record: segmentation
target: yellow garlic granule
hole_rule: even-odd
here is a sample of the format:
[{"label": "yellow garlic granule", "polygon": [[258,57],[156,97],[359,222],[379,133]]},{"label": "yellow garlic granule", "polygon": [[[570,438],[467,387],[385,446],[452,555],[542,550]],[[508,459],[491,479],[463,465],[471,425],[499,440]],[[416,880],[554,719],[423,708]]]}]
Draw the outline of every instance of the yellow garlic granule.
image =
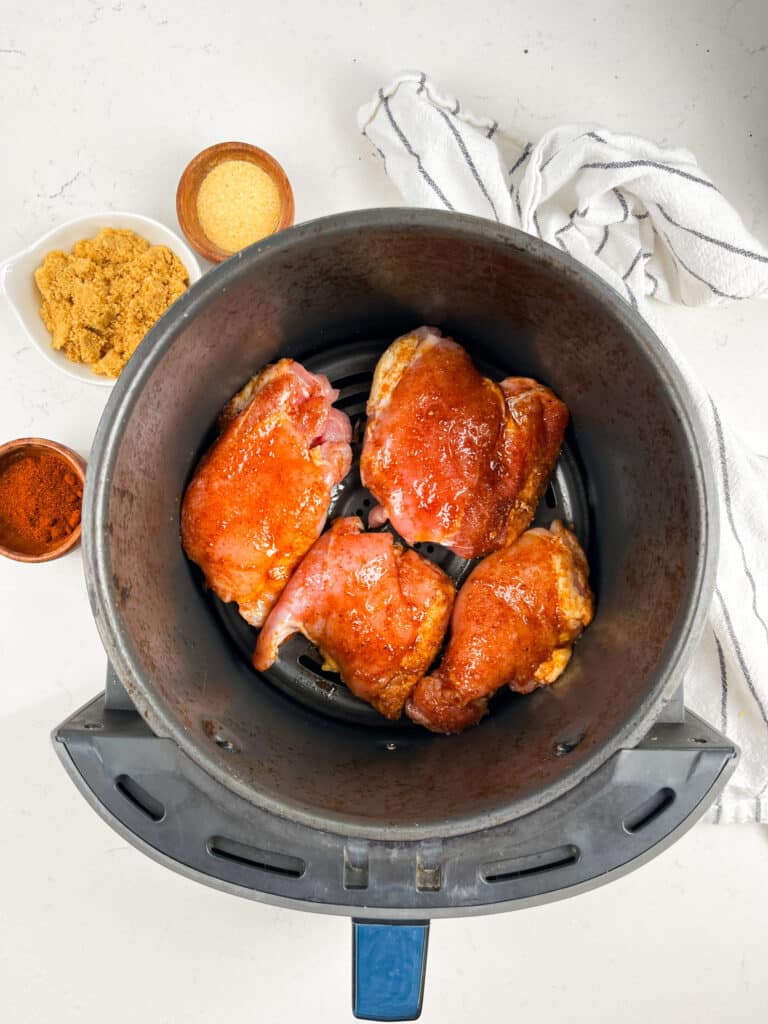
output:
[{"label": "yellow garlic granule", "polygon": [[244,160],[226,160],[214,167],[203,180],[197,195],[197,213],[201,228],[212,244],[226,253],[234,253],[272,233],[278,225],[281,209],[281,199],[278,187],[270,175],[254,163]]}]

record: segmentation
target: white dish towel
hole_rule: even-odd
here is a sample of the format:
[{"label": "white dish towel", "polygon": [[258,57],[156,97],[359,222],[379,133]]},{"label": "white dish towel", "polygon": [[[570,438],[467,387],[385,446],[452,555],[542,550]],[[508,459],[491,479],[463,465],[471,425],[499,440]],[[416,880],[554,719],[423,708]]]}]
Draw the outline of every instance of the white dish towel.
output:
[{"label": "white dish towel", "polygon": [[[768,296],[768,253],[748,232],[739,217],[687,150],[660,147],[645,139],[589,125],[566,125],[547,132],[537,143],[519,142],[492,119],[470,115],[456,97],[441,93],[424,73],[409,72],[399,75],[358,112],[359,125],[384,162],[386,172],[409,204],[476,214],[515,226],[562,249],[604,278],[658,330],[650,298],[695,306]],[[699,409],[714,458],[721,505],[721,549],[716,592],[707,627],[685,682],[686,703],[739,744],[743,756],[731,782],[707,818],[715,822],[768,822],[768,461],[751,451],[722,423],[717,407],[668,338],[662,338],[682,370]]]}]

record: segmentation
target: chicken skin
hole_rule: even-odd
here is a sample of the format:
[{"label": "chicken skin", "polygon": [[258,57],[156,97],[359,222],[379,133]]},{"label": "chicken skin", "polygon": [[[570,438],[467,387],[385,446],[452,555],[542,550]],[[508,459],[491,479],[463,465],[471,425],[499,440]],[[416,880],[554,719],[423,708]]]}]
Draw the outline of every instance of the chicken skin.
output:
[{"label": "chicken skin", "polygon": [[369,514],[369,526],[379,526],[388,518],[401,536],[411,544],[426,540],[446,546],[464,558],[476,558],[511,544],[530,524],[559,454],[569,414],[565,406],[548,388],[529,378],[509,378],[498,384],[480,375],[462,346],[433,328],[423,327],[393,342],[378,361],[367,409],[368,417],[360,466],[362,481],[380,504]]},{"label": "chicken skin", "polygon": [[588,562],[575,536],[558,521],[548,530],[535,527],[522,535],[514,544],[485,558],[471,573],[458,594],[452,616],[449,644],[438,668],[419,682],[405,708],[410,719],[436,732],[455,733],[477,723],[486,712],[489,697],[504,684],[522,694],[557,680],[570,660],[573,643],[593,618],[593,599],[588,583]]},{"label": "chicken skin", "polygon": [[299,631],[320,649],[326,669],[338,671],[349,689],[389,719],[398,718],[411,691],[435,658],[447,627],[454,598],[454,587],[448,575],[412,550],[404,550],[389,532],[366,533],[359,517],[336,519],[327,532],[315,543],[287,584],[258,638],[253,661],[257,670],[264,671],[274,662],[280,643]]},{"label": "chicken skin", "polygon": [[338,394],[324,376],[312,374],[294,360],[283,359],[261,371],[227,404],[219,420],[220,435],[199,463],[184,496],[181,513],[181,536],[185,552],[203,571],[207,585],[225,602],[237,602],[241,614],[252,626],[261,626],[299,561],[321,533],[326,521],[332,490],[348,473],[351,463],[351,426],[347,415],[331,407]]}]

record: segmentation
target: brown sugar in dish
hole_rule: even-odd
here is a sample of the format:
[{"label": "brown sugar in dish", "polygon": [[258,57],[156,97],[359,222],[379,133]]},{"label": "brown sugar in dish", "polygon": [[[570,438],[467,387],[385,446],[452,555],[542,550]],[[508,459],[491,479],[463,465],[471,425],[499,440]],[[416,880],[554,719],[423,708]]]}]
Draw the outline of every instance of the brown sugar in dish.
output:
[{"label": "brown sugar in dish", "polygon": [[186,290],[189,282],[188,272],[177,256],[166,247],[150,243],[130,230],[104,228],[94,238],[78,241],[68,253],[58,250],[49,252],[34,274],[42,299],[40,315],[52,338],[52,346],[72,361],[89,365],[95,374],[116,378],[148,331],[177,298]]}]

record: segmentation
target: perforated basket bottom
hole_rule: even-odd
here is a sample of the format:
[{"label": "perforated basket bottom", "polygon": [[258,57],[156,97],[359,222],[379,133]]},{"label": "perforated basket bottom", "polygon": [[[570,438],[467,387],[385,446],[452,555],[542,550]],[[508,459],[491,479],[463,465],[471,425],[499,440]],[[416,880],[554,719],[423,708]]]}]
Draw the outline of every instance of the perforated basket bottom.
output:
[{"label": "perforated basket bottom", "polygon": [[[376,502],[360,482],[359,461],[366,418],[365,410],[376,364],[388,341],[371,341],[332,349],[305,361],[309,370],[326,375],[340,394],[336,405],[350,416],[353,428],[353,463],[350,472],[336,490],[330,506],[329,519],[357,515],[367,524],[367,515]],[[392,725],[369,705],[352,695],[337,674],[323,670],[317,649],[298,634],[283,645],[275,664],[265,673],[254,673],[254,679],[264,679],[300,703],[328,716],[366,726],[392,729]],[[587,551],[589,540],[589,519],[585,491],[578,465],[567,437],[552,480],[537,510],[535,525],[546,526],[557,518],[571,525]],[[249,665],[258,633],[242,619],[235,604],[224,604],[211,594],[210,599],[228,637]],[[441,567],[459,587],[476,563],[459,557],[440,545],[419,543],[414,546],[423,556]],[[478,363],[482,372],[493,379],[501,381],[510,371]],[[414,727],[403,719],[401,725],[404,730]],[[382,528],[394,532],[388,524]]]}]

